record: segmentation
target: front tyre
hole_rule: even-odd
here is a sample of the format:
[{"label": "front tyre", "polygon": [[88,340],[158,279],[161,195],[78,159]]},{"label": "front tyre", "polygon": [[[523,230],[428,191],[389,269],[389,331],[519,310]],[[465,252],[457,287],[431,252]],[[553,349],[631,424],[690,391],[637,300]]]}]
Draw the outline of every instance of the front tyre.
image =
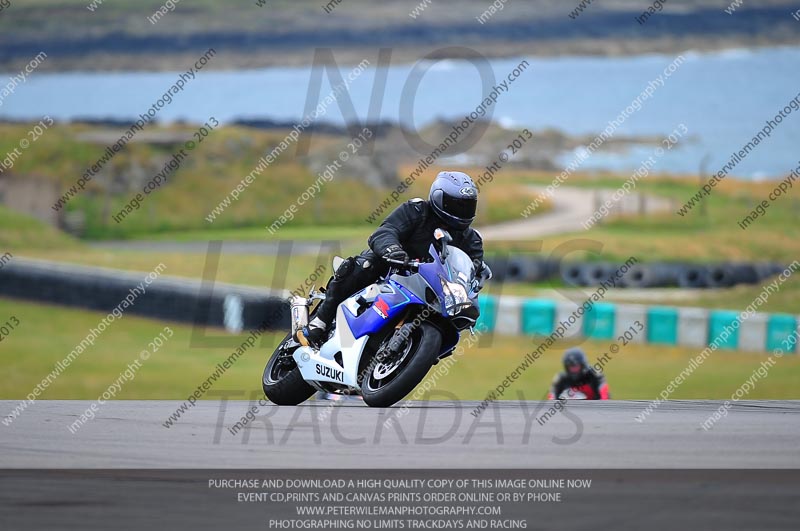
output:
[{"label": "front tyre", "polygon": [[288,334],[272,354],[265,368],[262,379],[262,384],[265,395],[273,403],[279,405],[298,405],[311,397],[315,389],[305,382],[291,355],[299,346],[291,339],[291,334]]},{"label": "front tyre", "polygon": [[437,358],[441,347],[442,338],[440,332],[434,326],[424,321],[418,328],[414,329],[403,351],[391,360],[381,361],[372,359],[361,385],[362,396],[366,404],[373,407],[389,407],[396,403],[412,391],[423,379]]}]

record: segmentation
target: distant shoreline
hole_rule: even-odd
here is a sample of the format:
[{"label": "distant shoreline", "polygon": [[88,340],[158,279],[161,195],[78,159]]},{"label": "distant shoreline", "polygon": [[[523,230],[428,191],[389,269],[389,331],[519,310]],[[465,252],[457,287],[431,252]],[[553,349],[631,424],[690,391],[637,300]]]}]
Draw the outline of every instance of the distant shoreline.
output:
[{"label": "distant shoreline", "polygon": [[[643,55],[674,55],[687,52],[709,53],[740,49],[753,50],[757,49],[800,46],[800,32],[795,38],[765,38],[761,36],[748,39],[709,39],[697,38],[636,41],[580,40],[556,41],[543,43],[534,41],[525,43],[482,44],[471,48],[490,59],[521,57],[555,58],[560,57],[631,57]],[[38,68],[38,72],[160,72],[185,70],[187,64],[191,64],[206,49],[196,52],[161,52],[149,51],[145,54],[93,52],[80,56],[68,56],[54,54]],[[250,70],[277,67],[300,67],[313,64],[315,49],[298,48],[291,50],[283,50],[280,54],[264,53],[253,54],[222,50],[215,62],[206,69],[212,71]],[[339,67],[357,63],[366,58],[371,60],[377,58],[378,48],[360,47],[336,47],[331,50]],[[394,48],[391,59],[391,65],[411,64],[436,51],[435,47]],[[24,56],[0,61],[0,72],[13,74],[23,68],[31,58]],[[435,54],[435,59],[459,59],[464,57],[456,54]]]},{"label": "distant shoreline", "polygon": [[405,6],[391,6],[363,0],[348,0],[331,15],[316,9],[309,11],[307,2],[271,5],[269,11],[250,5],[204,5],[192,10],[177,9],[156,25],[144,20],[145,12],[137,6],[107,3],[95,14],[88,15],[83,0],[52,0],[63,5],[58,20],[45,18],[36,5],[20,3],[0,17],[3,44],[0,48],[0,71],[16,71],[42,50],[49,56],[41,71],[180,71],[211,47],[220,53],[209,67],[216,70],[251,69],[312,64],[317,49],[330,49],[338,65],[377,60],[379,49],[388,50],[393,65],[412,63],[424,57],[438,59],[463,57],[475,51],[489,58],[583,56],[621,57],[648,54],[675,54],[689,50],[705,52],[737,48],[758,48],[800,44],[800,21],[791,15],[798,5],[794,0],[763,0],[758,5],[749,4],[734,16],[724,13],[725,0],[693,0],[663,10],[643,23],[636,23],[643,4],[628,0],[607,7],[598,2],[577,18],[568,16],[575,3],[538,0],[510,5],[484,22],[473,18],[487,8],[484,0],[436,0],[419,20],[410,18]]}]

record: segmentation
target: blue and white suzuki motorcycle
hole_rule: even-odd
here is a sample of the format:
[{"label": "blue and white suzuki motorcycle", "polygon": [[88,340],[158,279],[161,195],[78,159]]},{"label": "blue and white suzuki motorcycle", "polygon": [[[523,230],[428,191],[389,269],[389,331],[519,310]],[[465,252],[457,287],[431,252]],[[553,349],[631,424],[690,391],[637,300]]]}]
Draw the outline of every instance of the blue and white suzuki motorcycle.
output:
[{"label": "blue and white suzuki motorcycle", "polygon": [[[265,396],[278,405],[296,405],[308,399],[314,392],[360,394],[366,404],[376,407],[389,407],[402,399],[421,382],[431,367],[441,359],[452,354],[462,331],[473,328],[479,315],[477,298],[484,281],[492,277],[488,267],[481,268],[483,274],[476,276],[476,266],[466,253],[450,244],[451,236],[438,228],[435,233],[436,241],[429,249],[431,261],[390,262],[391,267],[385,278],[353,295],[338,306],[332,333],[319,350],[299,344],[294,338],[296,331],[306,325],[324,294],[312,289],[307,297],[291,297],[292,330],[276,349],[267,363],[262,380]],[[334,271],[342,261],[338,257],[334,261]]]}]

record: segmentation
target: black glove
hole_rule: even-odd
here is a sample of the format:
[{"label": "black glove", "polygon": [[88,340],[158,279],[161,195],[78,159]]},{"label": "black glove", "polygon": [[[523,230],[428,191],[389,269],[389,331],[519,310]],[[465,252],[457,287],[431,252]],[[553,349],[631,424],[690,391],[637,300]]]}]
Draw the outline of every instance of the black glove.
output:
[{"label": "black glove", "polygon": [[381,257],[385,260],[392,260],[406,262],[409,260],[409,257],[405,250],[403,250],[401,246],[396,244],[392,244],[385,249]]},{"label": "black glove", "polygon": [[476,276],[472,283],[472,292],[476,294],[482,289],[485,281],[491,279],[493,275],[491,270],[485,262],[481,261],[478,268],[476,272]]},{"label": "black glove", "polygon": [[478,274],[482,281],[489,280],[493,277],[493,273],[489,266],[486,262],[482,262]]}]

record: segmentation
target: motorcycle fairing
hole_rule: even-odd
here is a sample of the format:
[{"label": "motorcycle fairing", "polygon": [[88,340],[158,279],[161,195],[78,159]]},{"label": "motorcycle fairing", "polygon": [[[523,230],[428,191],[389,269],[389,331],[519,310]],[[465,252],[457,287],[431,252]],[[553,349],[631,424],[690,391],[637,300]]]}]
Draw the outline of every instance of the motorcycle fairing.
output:
[{"label": "motorcycle fairing", "polygon": [[[345,319],[354,336],[358,338],[378,332],[389,322],[393,322],[405,309],[409,304],[425,304],[414,293],[390,278],[385,284],[392,290],[383,290],[370,307],[357,316],[353,311],[351,306],[345,305],[344,312]],[[362,292],[360,292],[350,299],[356,300]]]},{"label": "motorcycle fairing", "polygon": [[[409,304],[423,304],[414,294],[396,282],[389,280],[384,288],[375,300],[373,304],[359,315],[356,315],[358,304],[357,299],[366,293],[366,287],[340,304],[337,310],[336,326],[332,337],[316,352],[312,348],[304,347],[296,350],[293,355],[303,377],[307,380],[340,384],[357,388],[358,368],[363,350],[371,335],[379,331],[401,314]],[[342,366],[337,362],[336,355],[341,352]],[[380,307],[380,312],[374,308]]]},{"label": "motorcycle fairing", "polygon": [[[298,348],[292,355],[304,379],[308,381],[328,382],[357,388],[358,367],[364,347],[369,339],[369,335],[365,335],[355,338],[345,316],[348,311],[344,302],[337,308],[337,325],[331,338],[317,351],[309,347]],[[341,366],[336,359],[337,353],[341,353]]]}]

